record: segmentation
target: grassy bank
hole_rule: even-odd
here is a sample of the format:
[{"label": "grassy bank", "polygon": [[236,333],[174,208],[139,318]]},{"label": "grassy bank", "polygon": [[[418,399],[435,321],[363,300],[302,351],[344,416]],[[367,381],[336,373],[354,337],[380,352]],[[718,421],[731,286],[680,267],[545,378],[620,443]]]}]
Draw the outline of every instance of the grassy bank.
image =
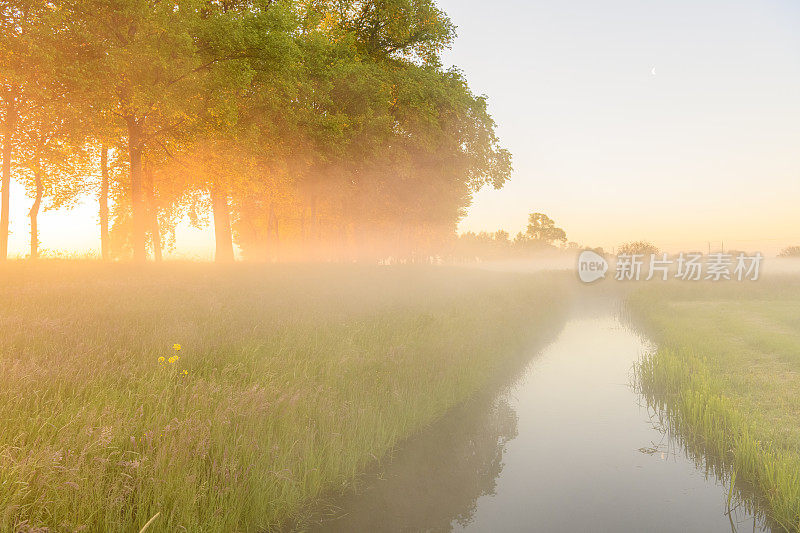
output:
[{"label": "grassy bank", "polygon": [[219,269],[211,265],[174,265],[137,271],[129,267],[60,262],[37,265],[13,264],[0,268],[0,531],[46,528],[62,531],[137,531],[154,515],[153,530],[254,531],[278,527],[325,490],[351,479],[367,464],[477,390],[531,339],[557,326],[561,298],[558,278],[433,268],[311,267],[247,267]]},{"label": "grassy bank", "polygon": [[788,530],[800,530],[800,279],[786,277],[749,284],[679,284],[649,287],[632,295],[628,303],[635,320],[640,321],[659,346],[657,352],[643,360],[638,369],[639,384],[646,395],[665,410],[675,427],[690,443],[714,460],[721,460],[740,483],[754,489],[766,506],[771,519]]}]

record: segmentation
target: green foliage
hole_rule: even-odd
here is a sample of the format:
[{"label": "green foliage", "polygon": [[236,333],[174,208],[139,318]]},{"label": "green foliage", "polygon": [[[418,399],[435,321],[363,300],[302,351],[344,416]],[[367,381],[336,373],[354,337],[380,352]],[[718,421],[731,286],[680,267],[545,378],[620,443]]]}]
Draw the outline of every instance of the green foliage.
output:
[{"label": "green foliage", "polygon": [[[474,192],[485,186],[502,187],[511,173],[511,155],[500,146],[485,97],[473,95],[460,71],[443,69],[438,55],[453,42],[454,26],[432,0],[225,1],[71,0],[54,4],[27,0],[8,0],[0,13],[0,24],[10,30],[0,42],[18,61],[0,61],[4,103],[24,98],[36,103],[39,124],[57,125],[76,148],[95,153],[102,144],[130,157],[122,204],[115,206],[118,220],[129,220],[114,231],[131,233],[135,257],[143,260],[145,233],[154,241],[180,217],[214,205],[214,220],[233,218],[239,243],[251,257],[253,249],[263,250],[267,235],[308,247],[307,216],[311,216],[318,240],[353,241],[373,256],[387,253],[368,244],[375,237],[405,234],[405,243],[393,243],[394,252],[412,253],[434,248],[451,238]],[[22,137],[20,151],[35,152],[36,139]],[[222,191],[218,202],[200,200],[212,191]],[[63,196],[78,194],[82,187],[67,187]],[[76,172],[67,183],[88,181]],[[216,223],[217,234],[232,229]]]},{"label": "green foliage", "polygon": [[438,63],[439,53],[452,42],[455,36],[455,27],[443,11],[438,8],[434,0],[320,0],[312,3],[313,9],[317,12],[321,26],[325,29],[330,29],[334,40],[348,34],[354,36],[358,48],[370,56],[380,60],[387,59],[418,58],[427,63]]}]

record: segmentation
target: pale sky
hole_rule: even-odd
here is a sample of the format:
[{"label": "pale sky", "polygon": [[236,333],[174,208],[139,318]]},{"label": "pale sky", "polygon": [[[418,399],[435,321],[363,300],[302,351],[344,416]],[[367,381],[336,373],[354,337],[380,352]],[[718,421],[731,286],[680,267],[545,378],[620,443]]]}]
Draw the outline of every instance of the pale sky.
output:
[{"label": "pale sky", "polygon": [[527,212],[545,212],[566,230],[572,241],[611,248],[629,240],[647,239],[668,250],[706,249],[706,241],[724,241],[727,247],[772,251],[800,242],[800,3],[791,1],[610,1],[440,0],[458,27],[459,37],[445,61],[462,67],[475,92],[487,94],[500,136],[514,156],[515,176],[503,190],[479,193],[461,230],[505,229],[513,233],[525,226]]},{"label": "pale sky", "polygon": [[[779,248],[800,243],[800,23],[800,3],[792,1],[612,1],[439,0],[458,28],[459,36],[444,62],[461,67],[475,92],[487,94],[500,137],[514,155],[515,174],[503,190],[480,192],[460,230],[522,230],[531,211],[547,212],[578,243],[610,249],[626,241],[647,239],[669,252],[705,249],[709,240],[713,245],[774,254]],[[45,212],[40,217],[42,247],[83,251],[98,248],[96,204],[93,199],[86,206],[67,213]],[[11,254],[27,254],[29,223],[26,215],[30,202],[18,187],[12,189]],[[206,258],[213,256],[213,230],[195,231],[186,227],[178,228],[178,254]]]}]

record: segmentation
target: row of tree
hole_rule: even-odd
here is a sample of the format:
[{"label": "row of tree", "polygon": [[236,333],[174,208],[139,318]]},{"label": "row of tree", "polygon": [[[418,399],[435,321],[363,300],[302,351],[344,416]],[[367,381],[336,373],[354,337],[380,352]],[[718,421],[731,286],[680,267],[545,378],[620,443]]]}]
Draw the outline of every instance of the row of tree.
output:
[{"label": "row of tree", "polygon": [[484,97],[473,95],[459,70],[443,68],[439,56],[454,38],[454,26],[432,0],[17,0],[0,0],[0,119],[2,127],[2,202],[0,206],[0,260],[7,256],[11,178],[22,181],[31,199],[31,258],[39,255],[37,220],[42,207],[68,207],[87,195],[97,196],[102,255],[146,260],[149,249],[158,260],[164,247],[174,244],[174,226],[185,217],[198,226],[214,221],[217,260],[232,261],[234,241],[249,259],[275,258],[276,254],[323,258],[398,255],[433,252],[455,236],[455,228],[476,190],[486,185],[501,187],[510,175],[510,154],[499,145]]},{"label": "row of tree", "polygon": [[448,255],[457,260],[474,259],[486,260],[499,259],[534,255],[562,250],[574,250],[581,249],[580,245],[568,241],[566,232],[556,225],[555,221],[546,214],[536,212],[529,214],[527,227],[512,238],[508,232],[500,230],[493,233],[485,232],[467,232],[460,235]]}]

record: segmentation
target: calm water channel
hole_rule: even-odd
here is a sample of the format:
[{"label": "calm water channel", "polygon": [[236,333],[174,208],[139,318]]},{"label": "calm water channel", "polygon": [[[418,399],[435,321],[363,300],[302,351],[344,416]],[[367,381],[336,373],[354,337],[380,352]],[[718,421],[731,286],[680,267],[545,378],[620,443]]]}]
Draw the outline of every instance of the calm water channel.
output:
[{"label": "calm water channel", "polygon": [[691,457],[663,427],[632,386],[632,365],[649,347],[618,319],[619,304],[609,298],[578,305],[556,339],[544,349],[532,350],[530,362],[509,386],[475,398],[402,446],[393,459],[361,483],[356,490],[331,503],[316,527],[319,531],[758,531],[768,527],[742,505],[728,507],[728,486]]}]

